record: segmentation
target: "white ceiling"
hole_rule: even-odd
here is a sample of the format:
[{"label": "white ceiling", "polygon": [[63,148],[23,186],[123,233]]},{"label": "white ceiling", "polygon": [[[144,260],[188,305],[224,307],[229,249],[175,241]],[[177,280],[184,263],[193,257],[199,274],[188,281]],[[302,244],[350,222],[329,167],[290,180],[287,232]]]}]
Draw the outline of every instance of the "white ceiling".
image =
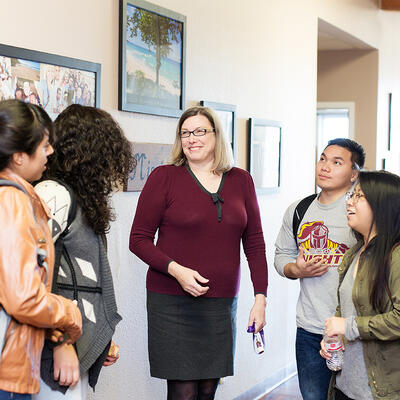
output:
[{"label": "white ceiling", "polygon": [[318,50],[345,50],[356,49],[369,50],[373,49],[373,47],[342,30],[320,19],[319,18],[318,25]]}]

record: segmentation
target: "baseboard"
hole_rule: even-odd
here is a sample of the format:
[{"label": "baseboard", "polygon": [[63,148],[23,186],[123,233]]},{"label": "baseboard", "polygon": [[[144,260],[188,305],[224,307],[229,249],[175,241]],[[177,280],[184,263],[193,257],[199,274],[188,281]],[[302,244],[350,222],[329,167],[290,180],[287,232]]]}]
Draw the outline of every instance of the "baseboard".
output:
[{"label": "baseboard", "polygon": [[296,363],[294,363],[276,372],[260,383],[238,396],[232,400],[244,400],[257,399],[262,396],[271,391],[292,377],[297,374]]}]

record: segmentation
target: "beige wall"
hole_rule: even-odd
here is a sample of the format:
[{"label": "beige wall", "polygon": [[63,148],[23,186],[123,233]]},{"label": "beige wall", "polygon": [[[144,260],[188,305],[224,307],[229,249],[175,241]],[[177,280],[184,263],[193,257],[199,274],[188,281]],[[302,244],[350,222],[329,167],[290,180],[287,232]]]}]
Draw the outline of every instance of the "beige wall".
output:
[{"label": "beige wall", "polygon": [[351,50],[339,51],[322,51],[318,52],[318,67],[317,98],[319,102],[355,102],[355,140],[362,144],[367,153],[366,164],[365,166],[370,169],[375,169],[376,159],[377,104],[378,84],[378,51]]},{"label": "beige wall", "polygon": [[[253,296],[244,255],[238,308],[238,327],[235,376],[227,378],[218,390],[217,400],[230,400],[257,385],[254,394],[277,383],[294,370],[295,307],[298,289],[297,282],[285,280],[275,274],[273,266],[274,243],[285,208],[293,201],[314,190],[314,161],[317,78],[317,34],[319,17],[375,47],[385,46],[385,60],[380,60],[380,68],[388,68],[393,52],[399,57],[399,50],[389,34],[381,35],[381,23],[386,17],[378,12],[375,0],[290,0],[279,2],[268,0],[255,0],[247,2],[240,0],[153,0],[157,4],[187,16],[187,106],[202,100],[236,104],[238,113],[239,165],[244,167],[246,159],[246,118],[255,117],[282,121],[284,125],[282,141],[282,185],[279,191],[259,197],[270,268],[270,278],[266,329],[267,351],[262,357],[253,354],[250,337],[245,331]],[[101,106],[111,112],[121,124],[130,140],[172,143],[176,119],[117,111],[118,41],[118,0],[42,0],[34,2],[23,0],[3,0],[0,21],[1,43],[102,63]],[[90,399],[165,399],[165,383],[149,377],[147,355],[145,300],[145,278],[146,266],[129,252],[127,245],[131,221],[135,211],[138,193],[118,193],[113,198],[118,217],[109,234],[109,252],[120,311],[124,318],[114,337],[121,347],[121,357],[117,365],[103,371],[95,395],[90,395]],[[394,71],[386,84],[387,89],[396,77]]]},{"label": "beige wall", "polygon": [[[386,158],[386,168],[392,172],[400,174],[400,73],[400,54],[397,43],[400,36],[399,12],[388,12],[381,11],[378,16],[382,29],[379,50],[380,55],[379,60],[379,80],[378,103],[378,119],[377,124],[378,128],[377,141],[377,168],[381,168],[383,158]],[[388,103],[389,93],[392,93],[393,102],[392,107],[392,130],[391,151],[387,151],[388,137]]]}]

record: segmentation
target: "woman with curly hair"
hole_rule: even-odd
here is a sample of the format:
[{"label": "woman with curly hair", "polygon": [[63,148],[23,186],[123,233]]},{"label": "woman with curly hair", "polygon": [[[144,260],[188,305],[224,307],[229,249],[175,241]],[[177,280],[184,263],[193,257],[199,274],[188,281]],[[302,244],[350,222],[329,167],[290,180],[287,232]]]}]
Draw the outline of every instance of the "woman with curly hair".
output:
[{"label": "woman with curly hair", "polygon": [[[122,319],[117,311],[111,271],[106,254],[106,243],[105,234],[110,230],[110,223],[115,217],[110,200],[112,192],[125,184],[129,173],[136,166],[130,144],[119,126],[107,112],[96,108],[74,104],[65,109],[56,119],[54,127],[57,138],[54,155],[50,158],[45,176],[46,180],[39,183],[35,189],[51,208],[54,217],[51,228],[56,246],[62,241],[63,246],[58,252],[58,270],[53,281],[53,290],[67,297],[77,299],[83,320],[83,334],[75,347],[63,344],[56,346],[47,341],[42,356],[41,378],[45,382],[35,400],[52,399],[86,399],[88,384],[93,388],[97,382],[101,367],[113,364],[118,358],[118,347],[111,341],[116,325]],[[71,223],[71,212],[74,208],[74,197],[76,201],[76,212]]]}]

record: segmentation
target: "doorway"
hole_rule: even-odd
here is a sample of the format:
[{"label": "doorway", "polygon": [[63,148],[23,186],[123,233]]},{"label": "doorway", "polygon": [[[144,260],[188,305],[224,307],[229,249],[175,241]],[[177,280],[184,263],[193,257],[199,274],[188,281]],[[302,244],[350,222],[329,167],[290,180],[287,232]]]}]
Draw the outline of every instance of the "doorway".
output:
[{"label": "doorway", "polygon": [[355,106],[354,102],[317,102],[317,127],[316,150],[316,157],[318,159],[323,150],[331,139],[334,139],[339,137],[354,139],[354,124]]}]

